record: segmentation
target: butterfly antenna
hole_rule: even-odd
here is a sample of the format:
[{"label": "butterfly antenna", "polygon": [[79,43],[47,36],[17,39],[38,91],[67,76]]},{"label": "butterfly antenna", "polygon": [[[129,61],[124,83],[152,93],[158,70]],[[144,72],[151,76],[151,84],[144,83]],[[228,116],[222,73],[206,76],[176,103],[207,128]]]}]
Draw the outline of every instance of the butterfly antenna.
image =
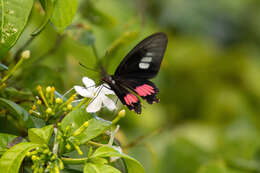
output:
[{"label": "butterfly antenna", "polygon": [[92,68],[86,66],[80,62],[79,61],[79,65],[80,65],[84,68],[88,70],[90,70],[94,72],[99,73],[98,71]]}]

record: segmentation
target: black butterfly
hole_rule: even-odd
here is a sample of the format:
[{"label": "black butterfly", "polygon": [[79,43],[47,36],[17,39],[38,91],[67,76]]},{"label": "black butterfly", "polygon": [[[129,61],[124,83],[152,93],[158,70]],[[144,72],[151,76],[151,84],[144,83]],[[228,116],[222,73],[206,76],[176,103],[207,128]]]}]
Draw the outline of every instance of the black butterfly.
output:
[{"label": "black butterfly", "polygon": [[134,111],[139,114],[141,113],[141,104],[138,96],[146,100],[149,104],[158,103],[159,99],[155,95],[159,93],[159,89],[148,79],[150,79],[156,76],[160,68],[161,63],[167,46],[167,35],[164,33],[155,33],[142,41],[127,54],[115,71],[114,75],[108,75],[103,68],[102,71],[102,81],[108,84],[118,97],[124,106],[125,104],[129,109]]}]

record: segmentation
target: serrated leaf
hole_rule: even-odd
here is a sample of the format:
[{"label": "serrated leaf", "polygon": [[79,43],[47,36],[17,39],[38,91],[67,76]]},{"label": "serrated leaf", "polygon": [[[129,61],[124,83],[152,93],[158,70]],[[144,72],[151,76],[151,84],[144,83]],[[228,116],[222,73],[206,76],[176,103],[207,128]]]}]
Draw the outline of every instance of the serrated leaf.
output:
[{"label": "serrated leaf", "polygon": [[63,31],[72,21],[77,11],[78,5],[78,0],[57,0],[55,4],[55,5],[53,13],[51,20],[51,21],[56,27],[58,31],[59,32],[63,32]]},{"label": "serrated leaf", "polygon": [[41,1],[40,1],[45,11],[45,15],[42,22],[40,26],[36,29],[35,30],[31,35],[35,36],[36,35],[37,35],[43,30],[50,20],[53,14],[54,9],[55,5],[55,1],[57,0],[43,0]]},{"label": "serrated leaf", "polygon": [[17,104],[9,100],[3,99],[5,98],[0,98],[0,106],[5,108],[10,114],[13,118],[17,120],[21,123],[26,127],[28,128],[37,127],[37,124],[35,124],[27,111],[23,108]]},{"label": "serrated leaf", "polygon": [[86,163],[84,167],[84,173],[122,173],[119,170],[109,165],[102,164]]},{"label": "serrated leaf", "polygon": [[4,170],[4,172],[9,173],[18,173],[19,171],[20,166],[23,160],[26,156],[27,152],[28,152],[33,149],[40,146],[39,144],[32,143],[28,143],[21,143],[14,146],[8,150],[3,155],[0,160],[0,170]]},{"label": "serrated leaf", "polygon": [[26,25],[33,6],[34,0],[22,0],[24,1],[18,0],[1,0],[1,5],[0,3],[1,11],[1,18],[0,43],[0,48],[1,46],[0,53],[0,60],[9,50],[9,49],[13,47],[13,46],[16,42],[24,29]]},{"label": "serrated leaf", "polygon": [[28,130],[28,136],[30,141],[34,143],[43,144],[48,144],[50,138],[53,133],[53,129],[54,129],[53,125],[49,125],[47,126],[46,126],[42,128],[32,128]]},{"label": "serrated leaf", "polygon": [[0,155],[1,155],[5,152],[7,144],[11,142],[13,139],[17,137],[17,136],[9,134],[0,133]]},{"label": "serrated leaf", "polygon": [[111,122],[104,120],[96,116],[94,116],[86,112],[87,111],[83,108],[79,108],[81,109],[77,109],[69,113],[63,120],[61,124],[62,131],[63,129],[64,131],[67,126],[70,126],[72,130],[72,132],[74,131],[81,126],[84,122],[88,121],[88,126],[85,131],[80,134],[75,138],[78,138],[81,143],[85,143],[90,140],[105,132],[111,125]]},{"label": "serrated leaf", "polygon": [[108,146],[104,146],[99,148],[93,153],[92,158],[99,157],[119,157],[124,159],[127,166],[128,172],[129,173],[144,173],[145,171],[143,167],[138,161],[131,157],[125,154],[121,153],[113,148]]}]

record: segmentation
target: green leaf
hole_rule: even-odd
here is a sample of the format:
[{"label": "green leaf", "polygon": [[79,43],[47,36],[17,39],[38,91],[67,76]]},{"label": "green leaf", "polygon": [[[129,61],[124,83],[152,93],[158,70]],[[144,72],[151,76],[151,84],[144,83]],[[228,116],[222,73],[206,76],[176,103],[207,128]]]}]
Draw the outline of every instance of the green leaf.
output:
[{"label": "green leaf", "polygon": [[86,163],[84,167],[84,173],[122,173],[119,170],[109,165],[101,164]]},{"label": "green leaf", "polygon": [[87,128],[83,133],[76,137],[80,138],[79,139],[81,143],[85,143],[90,140],[105,132],[110,126],[111,128],[112,123],[109,121],[107,121],[96,116],[94,116],[91,120],[87,121],[89,122],[89,124]]},{"label": "green leaf", "polygon": [[9,173],[18,173],[19,171],[20,166],[23,160],[26,156],[27,152],[28,152],[33,149],[40,146],[39,144],[31,143],[25,142],[27,143],[21,143],[14,146],[4,153],[0,160],[0,170],[4,170],[4,172]]},{"label": "green leaf", "polygon": [[121,153],[113,148],[108,146],[104,146],[99,148],[93,153],[92,158],[99,157],[120,157],[124,159],[127,166],[128,172],[129,173],[144,173],[145,171],[143,167],[138,161],[131,157],[125,154]]},{"label": "green leaf", "polygon": [[71,112],[67,115],[65,117],[62,121],[61,124],[61,129],[64,131],[68,125],[69,126],[72,128],[72,131],[76,130],[78,128],[85,122],[91,119],[92,117],[92,115],[86,112],[86,110],[82,108],[78,108],[80,109],[77,109]]},{"label": "green leaf", "polygon": [[1,96],[2,97],[6,99],[7,99],[11,100],[15,102],[15,101],[26,100],[32,100],[33,98],[32,92],[31,92],[28,90],[16,90],[18,89],[11,87],[7,87],[9,88],[6,88],[2,91]]},{"label": "green leaf", "polygon": [[63,120],[61,124],[62,131],[63,129],[64,131],[67,126],[71,126],[72,128],[72,132],[78,128],[86,121],[88,121],[88,126],[86,130],[76,137],[80,140],[81,143],[85,143],[90,140],[105,132],[111,125],[111,122],[109,121],[104,120],[96,116],[94,116],[86,112],[87,111],[83,108],[79,108],[81,109],[77,109],[69,113]]},{"label": "green leaf", "polygon": [[4,107],[10,114],[13,118],[17,120],[23,125],[28,128],[35,127],[37,127],[37,124],[34,123],[31,117],[27,111],[17,104],[9,100],[3,99],[5,98],[0,98],[0,106]]},{"label": "green leaf", "polygon": [[1,63],[0,64],[0,71],[7,70],[8,70],[8,67]]},{"label": "green leaf", "polygon": [[53,14],[55,3],[56,0],[43,0],[45,1],[41,1],[41,3],[45,11],[45,15],[43,20],[41,24],[32,34],[33,36],[37,35],[43,30],[50,20]]},{"label": "green leaf", "polygon": [[78,0],[57,0],[55,5],[52,18],[51,17],[51,22],[55,25],[58,31],[59,32],[63,32],[63,31],[72,21],[77,11],[78,5]]},{"label": "green leaf", "polygon": [[16,136],[14,135],[8,134],[0,133],[0,155],[1,155],[5,152],[7,144],[11,142],[15,137],[16,139]]},{"label": "green leaf", "polygon": [[46,126],[42,128],[32,128],[28,130],[28,136],[31,142],[41,144],[48,144],[50,138],[53,133],[53,129],[54,129],[53,125],[50,125]]},{"label": "green leaf", "polygon": [[92,23],[96,25],[98,25],[104,27],[113,27],[116,23],[115,19],[108,15],[103,13],[102,11],[96,8],[92,1],[84,1],[81,6],[81,10],[80,11],[83,16],[84,17]]},{"label": "green leaf", "polygon": [[34,0],[22,0],[24,1],[18,0],[2,0],[0,1],[1,13],[1,18],[0,25],[1,23],[0,36],[0,48],[1,46],[0,53],[0,60],[9,50],[9,49],[13,47],[13,46],[16,42],[24,29],[26,25],[33,6]]}]

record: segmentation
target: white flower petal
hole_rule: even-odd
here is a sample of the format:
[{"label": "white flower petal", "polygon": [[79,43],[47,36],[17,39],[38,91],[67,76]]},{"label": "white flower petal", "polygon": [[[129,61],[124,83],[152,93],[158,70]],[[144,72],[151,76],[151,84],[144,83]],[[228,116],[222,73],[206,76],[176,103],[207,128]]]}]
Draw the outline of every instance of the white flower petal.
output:
[{"label": "white flower petal", "polygon": [[91,92],[93,92],[95,88],[95,82],[91,79],[87,77],[84,77],[83,76],[82,81],[86,87],[86,89],[87,89]]},{"label": "white flower petal", "polygon": [[112,94],[115,95],[114,91],[112,89],[108,89],[110,88],[107,84],[103,84],[102,89],[102,93],[106,95]]},{"label": "white flower petal", "polygon": [[105,106],[111,111],[115,109],[116,109],[116,105],[115,104],[111,99],[104,95],[102,101],[103,99],[103,102],[104,106]]},{"label": "white flower petal", "polygon": [[90,92],[85,88],[81,86],[74,86],[75,91],[80,95],[83,97],[91,97],[92,98],[93,97],[93,93]]},{"label": "white flower petal", "polygon": [[94,97],[94,101],[93,99],[90,104],[87,106],[86,111],[90,113],[92,113],[96,112],[100,110],[102,105],[102,97],[96,97],[95,99]]}]

